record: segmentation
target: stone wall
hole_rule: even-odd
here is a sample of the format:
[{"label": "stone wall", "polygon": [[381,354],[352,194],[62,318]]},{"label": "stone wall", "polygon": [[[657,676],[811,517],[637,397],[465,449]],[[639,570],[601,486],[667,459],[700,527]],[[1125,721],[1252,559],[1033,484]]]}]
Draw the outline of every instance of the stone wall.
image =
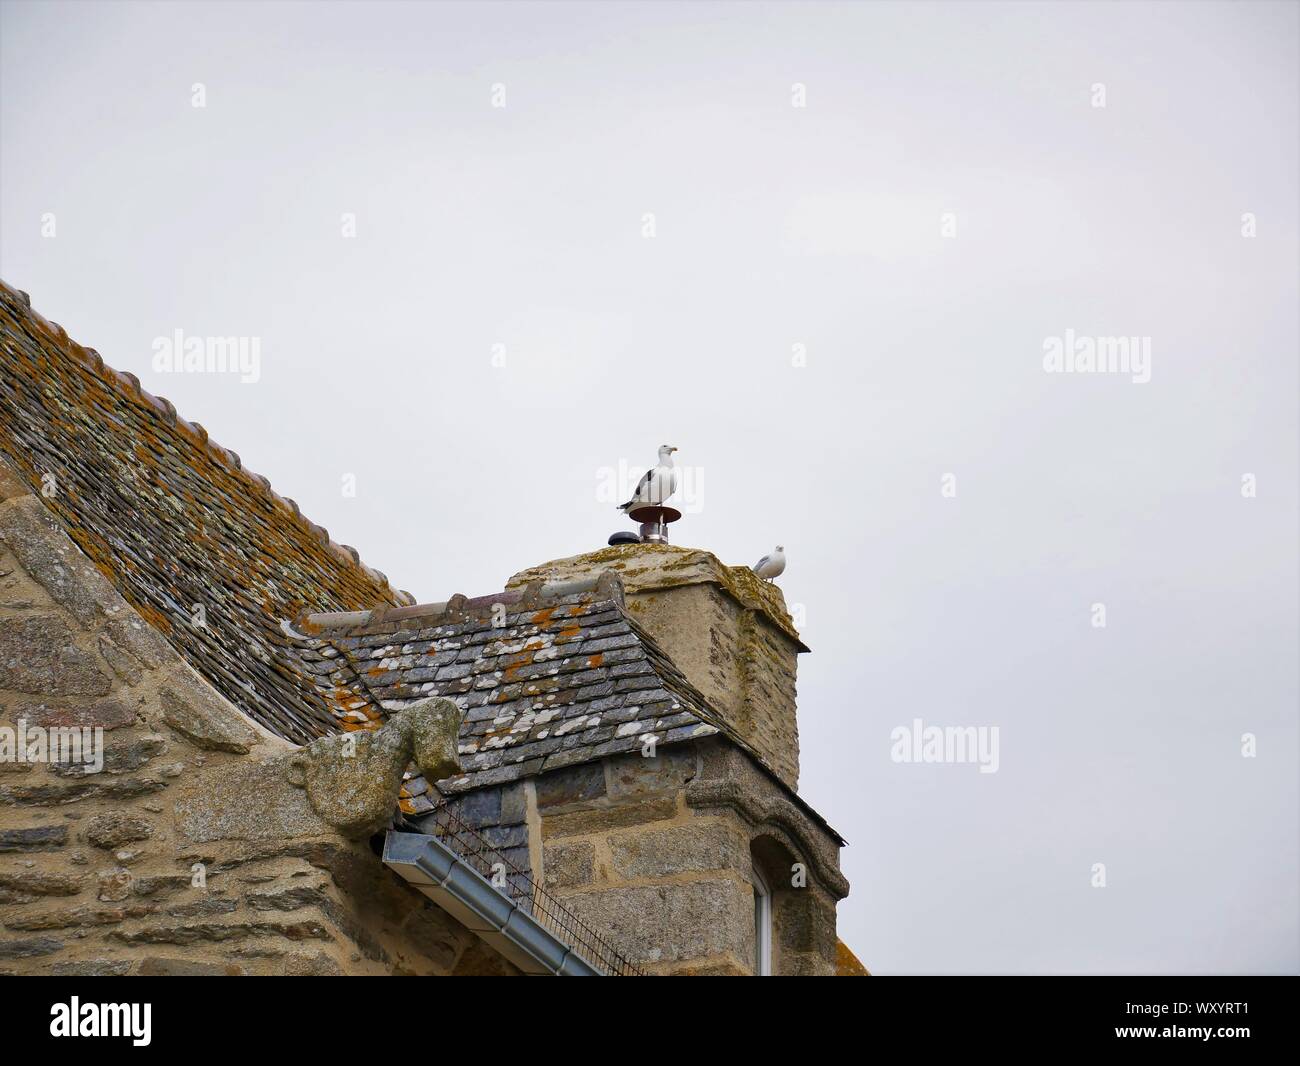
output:
[{"label": "stone wall", "polygon": [[[381,864],[368,839],[349,839],[324,822],[285,767],[303,752],[249,721],[196,674],[168,642],[141,619],[49,516],[42,502],[0,468],[0,727],[103,729],[102,767],[93,773],[77,762],[0,760],[0,974],[504,974],[518,971]],[[774,965],[779,974],[822,974],[835,972],[835,902],[846,894],[835,836],[737,746],[715,737],[593,763],[458,797],[452,803],[460,817],[638,965],[655,974],[749,974],[754,960],[752,873],[756,865],[774,890]],[[773,637],[706,583],[681,589],[724,620],[710,628],[737,634],[736,658],[793,655],[793,644],[760,650]],[[747,693],[760,678],[764,707],[793,706],[793,676],[769,678],[745,665]],[[737,721],[778,733],[783,725],[737,705]],[[730,650],[717,653],[720,689],[735,666]]]},{"label": "stone wall", "polygon": [[[577,915],[650,973],[682,975],[747,975],[753,972],[755,954],[752,870],[756,861],[774,890],[774,971],[778,974],[832,974],[836,966],[835,904],[849,889],[838,870],[838,848],[832,836],[789,801],[782,789],[732,744],[713,738],[660,750],[651,758],[635,754],[562,770],[531,780],[544,886]],[[807,870],[806,880],[798,889],[790,884],[796,862]]]},{"label": "stone wall", "polygon": [[315,815],[303,791],[286,781],[282,765],[293,747],[253,724],[216,693],[122,598],[50,518],[42,503],[0,465],[0,727],[103,729],[103,766],[97,773],[78,762],[0,760],[0,974],[437,974],[512,972],[476,938],[383,867],[367,841],[347,840]]},{"label": "stone wall", "polygon": [[628,592],[627,607],[632,616],[650,633],[716,711],[756,750],[791,789],[798,788],[799,748],[795,689],[797,645],[760,613],[745,607],[719,586],[710,584],[695,584],[648,591]]}]

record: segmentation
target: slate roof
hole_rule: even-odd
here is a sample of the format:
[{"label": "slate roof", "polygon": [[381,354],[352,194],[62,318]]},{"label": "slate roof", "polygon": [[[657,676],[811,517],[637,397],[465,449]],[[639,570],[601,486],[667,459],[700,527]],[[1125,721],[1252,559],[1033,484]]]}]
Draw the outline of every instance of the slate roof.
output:
[{"label": "slate roof", "polygon": [[[137,379],[107,367],[98,354],[71,341],[64,330],[32,311],[26,296],[0,281],[0,456],[28,483],[80,547],[136,609],[228,700],[273,732],[299,744],[336,730],[335,720],[279,623],[305,610],[348,610],[411,602],[411,596],[392,589],[383,574],[363,566],[353,549],[333,543],[325,530],[303,518],[294,502],[277,496],[265,479],[244,469],[238,456],[210,441],[204,427],[181,420],[171,404],[142,390]],[[54,475],[57,492],[42,495],[43,476]],[[206,627],[193,625],[195,604],[203,605]]]},{"label": "slate roof", "polygon": [[[453,794],[642,748],[650,735],[659,746],[723,732],[742,745],[652,639],[623,609],[621,585],[608,578],[579,591],[537,586],[468,600],[462,597],[445,604],[340,616],[314,615],[300,621],[304,658],[317,669],[320,691],[344,729],[372,728],[389,713],[431,696],[449,697],[466,712],[459,745],[464,773],[438,783],[439,792]],[[420,815],[434,808],[436,795],[418,775],[406,783],[401,806],[406,815]]]},{"label": "slate roof", "polygon": [[[179,418],[172,404],[143,390],[135,376],[118,372],[31,309],[26,295],[0,281],[0,457],[25,482],[129,603],[230,702],[274,733],[298,744],[341,730],[375,728],[393,711],[430,695],[448,696],[467,711],[461,734],[463,774],[432,786],[417,776],[407,780],[400,805],[407,815],[432,811],[438,792],[454,794],[641,748],[649,735],[662,745],[722,733],[764,766],[762,758],[719,719],[657,644],[623,609],[622,584],[611,568],[598,582],[537,579],[487,597],[420,606],[303,515],[201,427]],[[205,626],[192,624],[195,604],[204,605]],[[57,492],[41,493],[46,475],[54,475]]]}]

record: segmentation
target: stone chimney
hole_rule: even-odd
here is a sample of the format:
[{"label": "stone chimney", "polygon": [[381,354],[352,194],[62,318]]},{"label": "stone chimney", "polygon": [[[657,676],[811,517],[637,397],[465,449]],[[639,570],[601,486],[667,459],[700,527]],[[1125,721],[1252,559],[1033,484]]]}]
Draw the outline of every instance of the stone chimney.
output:
[{"label": "stone chimney", "polygon": [[627,612],[658,642],[689,681],[706,697],[711,708],[758,752],[788,787],[797,789],[799,763],[796,694],[797,654],[807,652],[789,615],[780,588],[755,576],[748,567],[728,567],[708,551],[664,544],[644,543],[614,546],[529,568],[513,576],[506,587],[517,588],[536,580],[551,581],[591,577],[603,570],[617,571],[624,585]]}]

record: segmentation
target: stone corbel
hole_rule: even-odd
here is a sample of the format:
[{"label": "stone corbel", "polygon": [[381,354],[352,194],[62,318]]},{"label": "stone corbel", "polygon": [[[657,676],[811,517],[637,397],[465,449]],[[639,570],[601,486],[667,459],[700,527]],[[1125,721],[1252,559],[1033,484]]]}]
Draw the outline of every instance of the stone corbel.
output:
[{"label": "stone corbel", "polygon": [[288,782],[305,790],[311,807],[321,819],[353,839],[368,835],[387,825],[395,812],[404,772],[413,760],[430,784],[461,772],[458,749],[462,713],[453,701],[439,697],[422,700],[396,713],[378,730],[346,733],[318,739],[290,756],[285,763]]}]

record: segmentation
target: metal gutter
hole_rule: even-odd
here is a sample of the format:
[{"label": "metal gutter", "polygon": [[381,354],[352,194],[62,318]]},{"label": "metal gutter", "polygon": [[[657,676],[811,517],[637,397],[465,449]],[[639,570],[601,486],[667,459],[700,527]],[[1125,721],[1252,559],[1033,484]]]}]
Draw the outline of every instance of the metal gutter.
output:
[{"label": "metal gutter", "polygon": [[435,836],[389,830],[385,838],[383,862],[528,975],[597,976],[604,975],[492,885]]}]

